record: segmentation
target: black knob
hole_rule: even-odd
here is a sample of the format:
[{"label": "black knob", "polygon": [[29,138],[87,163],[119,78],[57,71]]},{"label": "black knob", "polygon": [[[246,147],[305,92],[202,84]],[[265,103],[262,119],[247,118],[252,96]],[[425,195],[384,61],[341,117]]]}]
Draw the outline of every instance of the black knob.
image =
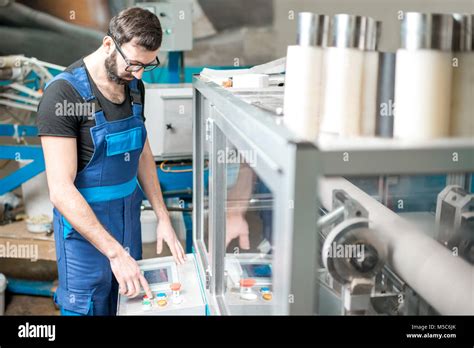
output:
[{"label": "black knob", "polygon": [[168,130],[172,130],[173,128],[173,127],[171,123],[167,124],[166,125],[166,129]]}]

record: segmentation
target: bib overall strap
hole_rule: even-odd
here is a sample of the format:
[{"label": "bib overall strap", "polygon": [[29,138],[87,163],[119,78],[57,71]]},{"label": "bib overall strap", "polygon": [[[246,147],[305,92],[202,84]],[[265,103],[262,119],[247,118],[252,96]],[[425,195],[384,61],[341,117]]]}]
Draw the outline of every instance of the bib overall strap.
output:
[{"label": "bib overall strap", "polygon": [[142,112],[143,110],[141,93],[139,89],[138,88],[138,81],[137,79],[133,79],[129,84],[130,95],[132,103],[133,115],[137,117],[142,117]]}]

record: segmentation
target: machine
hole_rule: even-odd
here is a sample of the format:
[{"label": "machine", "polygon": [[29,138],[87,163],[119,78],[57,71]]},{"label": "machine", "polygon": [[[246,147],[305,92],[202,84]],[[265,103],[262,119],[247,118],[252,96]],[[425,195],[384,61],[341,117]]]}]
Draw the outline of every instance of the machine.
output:
[{"label": "machine", "polygon": [[173,159],[183,159],[192,157],[192,88],[190,84],[146,84],[145,110],[146,126],[149,131],[149,138],[151,149],[156,160]]},{"label": "machine", "polygon": [[[196,76],[193,83],[193,240],[192,244],[194,268],[187,273],[178,271],[178,278],[184,289],[198,283],[207,315],[285,315],[289,314],[376,315],[473,314],[472,293],[472,216],[473,210],[471,185],[474,168],[474,141],[470,139],[444,139],[412,144],[401,143],[393,139],[370,139],[357,144],[343,139],[333,140],[321,139],[315,143],[302,142],[282,126],[277,110],[283,95],[275,87],[249,90],[224,88]],[[150,309],[138,299],[131,311],[119,309],[119,313],[159,314],[167,311],[159,307]],[[164,268],[173,276],[173,267],[163,259],[156,259],[152,269],[145,263],[141,264],[144,272]],[[249,98],[266,100],[270,94],[273,108],[263,108],[248,102]],[[173,313],[192,314],[203,304],[195,296],[196,304]],[[434,184],[416,188],[421,177],[436,175]],[[157,291],[167,291],[167,299],[172,296],[168,281],[155,284]],[[451,161],[453,152],[463,161]],[[343,159],[350,156],[350,167]],[[152,276],[153,282],[163,278]],[[445,296],[455,290],[455,296]],[[121,306],[128,301],[121,299]]]},{"label": "machine", "polygon": [[184,51],[192,50],[193,44],[193,5],[192,0],[159,0],[161,1],[138,3],[136,5],[144,8],[155,14],[159,19],[161,23],[163,31],[163,41],[160,49],[164,52],[168,52],[168,56],[167,63],[170,83],[184,82]]},{"label": "machine", "polygon": [[[215,304],[216,314],[368,314],[391,315],[474,314],[471,300],[473,267],[469,260],[472,254],[472,174],[474,170],[474,140],[464,138],[442,139],[410,144],[391,139],[361,139],[357,144],[347,139],[321,139],[314,143],[304,143],[282,127],[278,110],[283,101],[277,87],[242,90],[233,88],[223,88],[196,76],[194,83],[195,92],[194,137],[194,217],[195,249],[210,305]],[[242,250],[238,243],[230,244],[224,234],[233,233],[231,221],[236,199],[248,203],[240,205],[250,229],[250,250]],[[236,175],[235,162],[218,156],[232,148],[241,158]],[[235,195],[232,188],[238,185],[241,192],[245,192],[245,170],[252,172],[248,194]],[[265,105],[268,96],[272,96],[272,108],[262,108],[247,101],[253,98]],[[272,295],[270,301],[264,301],[258,290],[262,287]],[[202,175],[205,162],[209,167],[209,182],[207,186]],[[454,152],[463,161],[451,161]],[[457,296],[445,296],[454,288]],[[264,240],[268,242],[267,248],[261,248]],[[255,262],[250,268],[247,260]],[[286,200],[280,198],[289,193]]]}]

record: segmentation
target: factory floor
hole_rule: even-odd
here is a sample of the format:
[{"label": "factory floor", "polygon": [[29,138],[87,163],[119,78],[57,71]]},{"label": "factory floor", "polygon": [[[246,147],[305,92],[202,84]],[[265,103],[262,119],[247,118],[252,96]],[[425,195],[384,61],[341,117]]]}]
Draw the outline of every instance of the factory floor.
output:
[{"label": "factory floor", "polygon": [[[0,259],[0,272],[5,274],[8,277],[23,279],[34,280],[51,281],[57,279],[57,270],[55,262],[47,261],[38,261],[34,262],[18,259]],[[56,307],[52,298],[45,297],[13,294],[7,291],[5,295],[6,306],[5,311],[5,315],[44,315],[46,316],[59,315],[59,311]],[[156,257],[156,243],[143,243],[143,258],[149,258]],[[160,256],[167,256],[172,255],[165,244],[163,252]]]}]

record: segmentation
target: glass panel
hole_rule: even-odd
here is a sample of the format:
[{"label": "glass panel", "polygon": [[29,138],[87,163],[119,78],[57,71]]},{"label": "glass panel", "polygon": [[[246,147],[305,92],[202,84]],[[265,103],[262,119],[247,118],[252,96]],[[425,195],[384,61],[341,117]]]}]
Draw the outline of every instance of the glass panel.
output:
[{"label": "glass panel", "polygon": [[[204,152],[203,161],[203,181],[204,185],[203,194],[203,241],[205,245],[207,251],[209,251],[209,179],[210,175],[209,160],[209,149],[211,148],[212,144],[211,140],[207,137],[203,139],[203,154]],[[206,118],[203,123],[204,134],[207,134],[206,129]]]},{"label": "glass panel", "polygon": [[272,251],[273,195],[266,185],[264,180],[257,175],[254,169],[256,165],[256,154],[239,151],[228,141],[225,152],[217,155],[226,162],[226,178],[227,182],[226,203],[226,288],[225,299],[231,314],[271,314],[272,305]]},{"label": "glass panel", "polygon": [[[347,196],[333,191],[331,207],[327,201],[320,215],[325,218],[319,221],[325,221],[320,232],[320,255],[321,255],[319,272],[319,314],[429,315],[438,313],[433,303],[422,297],[424,292],[410,288],[410,281],[414,279],[403,279],[403,276],[413,277],[415,273],[419,287],[422,281],[418,279],[430,274],[429,277],[437,277],[442,274],[453,273],[450,255],[440,252],[441,248],[427,242],[426,236],[437,241],[443,247],[472,265],[474,264],[474,196],[462,187],[447,185],[449,181],[444,173],[435,175],[374,176],[370,178],[346,178],[350,182],[380,202],[387,208],[388,219],[384,219],[384,210],[379,210],[376,217],[364,208],[371,206],[366,199],[363,203],[349,193]],[[413,274],[396,274],[392,266],[382,260],[382,255],[389,255],[392,263],[395,258],[397,263],[414,268]],[[356,219],[367,219],[367,226],[353,223]],[[434,263],[432,260],[448,256],[447,262]],[[388,213],[395,212],[401,219],[394,219]],[[338,208],[343,207],[343,213],[337,214]],[[468,188],[472,178],[466,177]],[[378,192],[375,183],[379,181]]]}]

